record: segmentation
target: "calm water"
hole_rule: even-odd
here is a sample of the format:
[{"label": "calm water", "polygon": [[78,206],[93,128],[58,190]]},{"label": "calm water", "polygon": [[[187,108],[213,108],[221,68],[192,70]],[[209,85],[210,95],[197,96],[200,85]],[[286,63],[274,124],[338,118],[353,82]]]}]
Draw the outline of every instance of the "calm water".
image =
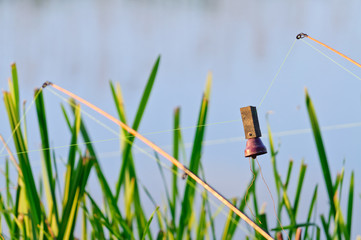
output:
[{"label": "calm water", "polygon": [[[140,129],[141,133],[152,133],[172,129],[172,110],[177,106],[182,106],[182,126],[194,126],[208,70],[213,72],[213,84],[208,123],[219,123],[210,125],[207,130],[203,161],[208,182],[228,197],[237,196],[245,191],[247,182],[251,177],[247,161],[243,156],[245,144],[239,108],[248,105],[258,105],[297,34],[301,31],[329,44],[356,60],[361,60],[361,19],[359,12],[361,5],[360,1],[309,1],[299,2],[282,0],[274,1],[227,1],[205,0],[194,3],[190,1],[56,1],[48,2],[38,0],[30,3],[23,1],[0,1],[0,88],[7,89],[7,79],[10,75],[10,65],[14,60],[18,64],[22,98],[30,103],[33,90],[45,81],[52,81],[84,97],[112,114],[116,115],[109,88],[109,79],[120,82],[125,99],[128,118],[132,120],[152,65],[160,53],[162,58],[158,76]],[[298,40],[264,103],[258,109],[261,127],[266,136],[266,112],[273,111],[268,119],[275,134],[290,130],[306,129],[310,127],[304,101],[304,87],[307,87],[314,102],[321,126],[330,126],[361,122],[361,81],[352,76],[302,42]],[[280,134],[274,139],[281,144],[277,162],[284,177],[289,159],[294,159],[296,172],[303,158],[309,167],[306,176],[306,186],[313,186],[303,190],[302,204],[308,205],[315,181],[321,183],[318,211],[322,212],[327,200],[318,157],[311,133],[301,131],[297,134],[287,135]],[[361,187],[357,183],[361,181],[360,160],[360,127],[333,129],[323,133],[333,176],[345,165],[346,185],[352,169],[356,174],[355,222],[354,227],[359,224]],[[97,151],[102,157],[102,166],[109,180],[115,182],[120,164],[118,140],[108,140],[117,137],[90,119],[86,119],[94,141],[109,141],[97,143]],[[50,92],[45,92],[53,147],[64,146],[70,141],[66,126],[60,111],[61,100]],[[155,161],[137,152],[136,161],[140,180],[151,190],[160,204],[165,197]],[[169,131],[147,135],[150,139],[170,151],[172,137]],[[259,158],[266,178],[273,191],[271,165],[268,155]],[[272,218],[272,202],[261,180],[258,184],[260,200],[267,202],[268,215]],[[31,138],[30,149],[39,149],[40,142],[36,128],[29,128],[29,134]],[[360,77],[361,70],[336,56],[319,48]],[[0,131],[7,139],[10,135],[7,120],[2,117]],[[34,108],[30,108],[27,120],[29,125],[37,125]],[[36,151],[31,155],[35,169],[40,169],[40,155]],[[190,127],[183,132],[185,141],[191,143],[194,129]],[[115,130],[116,126],[88,110],[92,115]],[[66,149],[57,149],[58,158],[66,159]],[[4,105],[0,104],[1,116],[5,114]],[[223,225],[224,216],[220,216],[218,221]],[[95,192],[97,188],[95,183],[90,190]],[[298,180],[295,172],[293,184]],[[353,234],[360,233],[355,227]],[[0,165],[5,160],[2,155]]]}]

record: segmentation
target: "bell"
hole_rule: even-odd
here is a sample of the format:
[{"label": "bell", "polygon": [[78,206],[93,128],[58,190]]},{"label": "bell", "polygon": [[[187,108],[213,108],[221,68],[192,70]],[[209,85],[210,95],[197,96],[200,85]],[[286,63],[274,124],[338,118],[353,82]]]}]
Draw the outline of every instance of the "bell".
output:
[{"label": "bell", "polygon": [[240,108],[241,112],[242,118],[245,134],[245,138],[248,139],[246,145],[245,153],[245,157],[250,157],[255,158],[259,155],[266,154],[267,150],[260,138],[261,137],[261,133],[259,125],[256,107],[251,106]]},{"label": "bell", "polygon": [[251,157],[254,159],[255,159],[257,155],[267,154],[267,150],[266,148],[259,137],[256,138],[251,138],[247,140],[245,152],[245,157]]}]

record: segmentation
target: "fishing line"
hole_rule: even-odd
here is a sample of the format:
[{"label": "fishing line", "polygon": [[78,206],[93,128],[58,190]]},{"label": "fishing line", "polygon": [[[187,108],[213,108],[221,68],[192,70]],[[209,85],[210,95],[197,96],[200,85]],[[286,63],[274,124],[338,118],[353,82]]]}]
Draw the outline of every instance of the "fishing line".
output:
[{"label": "fishing line", "polygon": [[301,39],[302,41],[303,42],[312,48],[316,51],[321,54],[328,59],[337,65],[345,71],[347,72],[359,80],[361,80],[361,78],[350,70],[336,61],[326,54],[319,49],[314,46],[303,39]]},{"label": "fishing line", "polygon": [[[143,135],[148,135],[157,134],[175,131],[176,130],[181,130],[192,129],[205,126],[212,126],[222,124],[226,124],[234,122],[239,122],[242,120],[240,119],[236,119],[232,120],[221,121],[217,122],[209,123],[202,125],[195,125],[191,126],[183,127],[177,129],[159,130],[161,131],[150,132],[142,134]],[[258,106],[259,107],[260,107],[265,99],[274,83],[282,69],[294,47],[297,39],[295,40],[294,40],[286,55],[277,71],[268,88],[262,98]]]},{"label": "fishing line", "polygon": [[7,151],[11,161],[12,161],[18,172],[18,173],[22,175],[22,172],[20,168],[18,163],[17,162],[15,158],[5,141],[3,137],[0,134],[0,139],[4,146],[4,147]]},{"label": "fishing line", "polygon": [[[293,49],[295,45],[297,39],[296,38],[293,42],[286,55],[277,71],[270,84],[258,105],[258,107],[262,107],[261,106],[268,94],[278,76],[282,69],[285,63]],[[271,196],[272,199],[275,212],[276,213],[275,206],[275,202],[274,202],[272,194],[270,190],[268,189]],[[253,171],[252,170],[251,165],[251,161],[249,157],[250,169],[252,173],[254,177],[255,176]],[[282,229],[283,229],[282,225],[276,214],[276,216],[279,223]],[[264,176],[262,176],[263,180],[265,183],[267,185],[263,177]],[[252,186],[253,182],[252,183],[250,187],[249,185],[249,189]],[[253,216],[251,209],[247,206],[250,210]],[[262,175],[262,172],[260,170],[261,174]],[[259,219],[258,221],[260,222]],[[283,231],[285,232],[284,229]],[[288,238],[290,239],[289,236]],[[257,161],[257,158],[256,159]],[[257,162],[258,164],[258,161]],[[268,185],[267,187],[268,188]],[[247,202],[246,203],[247,205]]]},{"label": "fishing line", "polygon": [[[133,143],[134,147],[147,156],[151,159],[157,162],[161,166],[172,173],[177,175],[178,178],[184,180],[183,176],[184,174],[180,172],[176,171],[169,166],[167,165],[159,159],[153,156],[153,155],[146,151],[144,149]],[[239,228],[247,234],[251,235],[252,233],[249,232],[244,226],[239,224],[234,218],[232,218],[232,222]],[[203,191],[194,183],[190,181],[186,183],[191,186],[194,189],[201,195],[203,194]],[[218,209],[219,209],[220,206],[224,206],[224,204],[219,205],[210,198],[207,197],[207,199],[212,205]],[[222,208],[220,211],[225,217],[228,217],[228,213]],[[137,179],[144,187],[145,185],[141,183],[140,179],[137,176]],[[131,141],[127,140],[125,141],[129,142]]]},{"label": "fishing line", "polygon": [[[179,172],[175,171],[170,167],[165,164],[145,150],[137,145],[133,143],[133,146],[139,151],[156,161],[164,168],[165,168],[174,173],[180,178],[181,178],[183,174]],[[109,131],[119,136],[118,132],[112,129],[82,109],[80,109],[83,114],[86,115],[94,121],[96,122]],[[232,218],[232,220],[231,220],[236,226],[249,235],[251,234],[248,230],[241,225],[236,220]],[[200,193],[202,193],[202,190],[193,183],[192,182],[188,182],[189,185],[193,188]],[[49,89],[54,95],[62,99],[62,100],[67,101],[67,99],[55,92],[50,89]],[[212,199],[208,198],[209,202],[215,207],[219,208],[219,207]],[[222,209],[221,211],[223,215],[227,217],[228,215],[229,214]],[[75,104],[71,102],[68,103],[74,107],[78,108],[80,107]],[[129,138],[125,138],[124,137],[125,141],[130,142]],[[144,186],[141,182],[139,178],[136,179]],[[103,142],[101,141],[91,141],[94,142]],[[85,141],[83,144],[87,144]],[[71,144],[74,145],[79,145],[77,144]],[[120,139],[119,137],[115,139]],[[52,148],[50,149],[54,149],[56,148]],[[35,97],[34,100],[36,99]]]},{"label": "fishing line", "polygon": [[252,172],[253,176],[252,180],[250,184],[247,189],[245,196],[245,202],[247,207],[251,213],[251,214],[254,218],[255,219],[261,224],[263,223],[256,217],[251,209],[248,204],[247,198],[249,190],[252,186],[254,184],[255,178],[255,174],[253,170],[252,171],[251,162],[251,157],[249,157],[249,161],[250,171]]},{"label": "fishing line", "polygon": [[[204,126],[211,126],[221,124],[226,124],[234,122],[238,122],[242,120],[240,119],[233,119],[235,120],[231,120],[216,122],[210,123],[202,125],[197,125],[185,127],[182,127],[178,129],[161,130],[159,131],[151,132],[143,134],[144,135],[156,134],[168,132],[171,132],[175,130],[181,130],[192,129]],[[265,99],[274,83],[282,69],[286,61],[293,49],[296,42],[296,40],[294,40],[286,55],[277,71],[268,88],[262,98],[258,106],[260,107]]]},{"label": "fishing line", "polygon": [[[240,119],[236,119],[232,120],[222,121],[210,123],[202,125],[195,125],[186,127],[182,127],[178,129],[174,129],[162,130],[153,132],[149,132],[141,135],[147,135],[158,134],[162,133],[171,132],[175,130],[181,130],[192,129],[205,126],[211,126],[221,124],[226,124],[234,122],[238,122],[242,120]],[[266,92],[262,98],[259,104],[259,108],[260,107],[266,97],[268,93],[275,81],[283,67],[295,44],[296,40],[292,43],[292,44],[279,68],[269,86]],[[36,95],[31,103],[27,109],[26,113],[27,113],[31,106],[33,104],[40,93],[40,90]],[[19,126],[17,126],[13,132],[12,136],[18,127]],[[4,149],[4,148],[0,151],[0,155],[1,155]],[[19,123],[23,121],[23,118]],[[43,86],[46,87],[46,86],[47,85]],[[42,90],[42,89],[43,88],[39,89]],[[25,116],[26,115],[22,116],[25,117]]]},{"label": "fishing line", "polygon": [[[11,189],[16,190],[19,188],[17,186],[8,187]],[[1,187],[0,192],[7,190],[7,188],[2,188]]]},{"label": "fishing line", "polygon": [[16,125],[10,136],[5,143],[3,147],[0,151],[0,155],[2,154],[9,142],[13,137],[13,136],[17,130],[20,126],[23,121],[24,121],[25,117],[32,106],[42,90],[41,88],[41,90],[37,92],[30,104],[27,108],[25,112],[23,114],[20,120]]},{"label": "fishing line", "polygon": [[337,54],[341,56],[351,62],[357,66],[361,68],[361,64],[360,64],[352,59],[345,55],[333,48],[313,38],[307,34],[303,33],[301,33],[296,36],[296,39],[301,39],[305,38],[305,37],[310,39],[315,42],[327,48]]},{"label": "fishing line", "polygon": [[267,184],[262,172],[261,167],[257,159],[257,156],[255,159],[258,165],[260,173],[264,183],[265,184],[272,199],[274,212],[278,222],[280,224],[280,228],[281,227],[283,232],[287,235],[289,240],[290,240],[290,238],[286,231],[284,229],[279,218],[278,218],[275,205],[275,202],[271,192]]},{"label": "fishing line", "polygon": [[[315,209],[313,218],[313,222],[316,222],[317,218],[317,200],[315,203]],[[312,233],[311,233],[313,237],[315,234],[315,228],[312,228]],[[316,193],[316,197],[317,199],[317,195]]]},{"label": "fishing line", "polygon": [[[305,41],[303,38],[306,37],[318,43],[336,53],[340,55],[356,65],[361,66],[357,62],[349,58],[345,55],[330,47],[322,43],[306,34],[301,33],[303,34],[299,34],[297,38],[292,44],[285,57],[274,77],[271,82],[266,92],[257,107],[260,107],[268,94],[275,81],[283,67],[294,46],[297,39],[300,39],[306,44],[324,56],[350,74],[361,81],[361,78],[345,67],[337,62],[317,48],[311,44]],[[163,130],[145,133],[141,135],[150,135],[171,132],[175,130],[180,130],[193,129],[199,127],[216,125],[220,124],[224,124],[241,121],[241,119],[235,119],[233,120],[223,121],[205,124],[203,125],[196,125],[174,129]],[[15,132],[20,125],[22,121],[24,121],[25,116],[32,106],[36,99],[40,93],[40,90],[35,96],[31,103],[23,115],[20,121],[15,128],[9,138],[6,142],[7,145],[13,136]],[[5,149],[4,145],[0,152],[0,156],[4,156],[2,154]],[[66,147],[70,145],[65,145],[63,146],[59,146],[59,148]],[[30,150],[33,151],[45,150],[46,149]],[[111,140],[115,140],[119,138],[114,139],[108,139]],[[103,141],[109,141],[107,140],[100,140]],[[226,140],[228,139],[223,139]],[[88,143],[83,143],[86,144]]]},{"label": "fishing line", "polygon": [[[305,43],[337,65],[350,74],[360,80],[361,80],[361,77],[358,76],[354,73],[333,59],[311,44],[305,41],[303,38],[306,37],[318,43],[336,53],[354,64],[361,68],[361,64],[358,63],[345,55],[323,43],[313,38],[306,34],[302,33],[296,36],[296,38],[289,49],[286,55],[276,73],[270,84],[258,105],[258,107],[262,107],[261,106],[275,82],[277,78],[288,58],[294,47],[297,40],[298,39],[300,39]],[[179,128],[179,130],[182,130],[195,128],[203,126],[209,126],[221,124],[225,124],[233,122],[238,122],[241,120],[239,119],[234,119],[236,120],[223,121],[211,123],[203,125],[198,125],[186,127]],[[145,135],[152,134],[156,134],[174,131],[174,129],[170,129],[168,130],[164,130],[153,132],[142,134]]]},{"label": "fishing line", "polygon": [[[112,129],[97,119],[89,113],[76,104],[72,102],[70,102],[65,98],[51,89],[49,87],[48,90],[56,96],[69,103],[72,107],[76,108],[80,108],[80,110],[83,114],[88,116],[88,117],[108,130],[118,136],[119,137],[115,139],[120,139],[119,136],[120,136],[118,132]],[[142,153],[159,163],[162,167],[176,174],[177,176],[178,177],[183,179],[183,173],[175,171],[170,167],[165,164],[158,159],[154,157],[151,153],[140,147],[134,143],[133,144],[133,145],[136,149],[137,150]],[[238,226],[242,231],[247,232],[247,234],[251,234],[248,230],[241,225],[236,222],[235,219],[232,219],[232,222]],[[187,183],[197,191],[198,191],[201,195],[202,191],[198,186],[191,182]],[[211,199],[209,199],[210,203],[216,207],[220,207]],[[222,214],[227,217],[228,213],[223,210],[222,209]],[[128,143],[132,142],[128,138],[124,137],[124,140],[128,142]],[[141,182],[139,178],[136,179],[144,186]]]},{"label": "fishing line", "polygon": [[291,52],[294,47],[295,44],[297,40],[296,38],[292,44],[287,53],[283,61],[277,71],[268,88],[262,98],[258,105],[258,107],[260,107],[265,99],[274,83],[283,67],[287,59]]},{"label": "fishing line", "polygon": [[231,120],[216,122],[205,124],[196,125],[184,127],[173,129],[163,130],[152,132],[145,133],[141,135],[151,135],[163,133],[172,132],[176,130],[184,130],[197,128],[202,127],[217,125],[222,124],[226,124],[234,122],[239,122],[242,120],[240,119],[233,119],[235,120]]},{"label": "fishing line", "polygon": [[87,106],[115,123],[153,149],[159,154],[161,155],[171,162],[181,170],[182,170],[190,177],[203,187],[225,205],[246,222],[254,229],[267,239],[273,239],[270,235],[256,224],[228,200],[200,178],[177,160],[159,147],[130,127],[117,119],[111,115],[87,101],[82,98],[63,88],[57,85],[47,82],[45,84],[45,88],[48,84],[52,87]]},{"label": "fishing line", "polygon": [[[184,173],[176,171],[157,158],[144,148],[141,147],[134,143],[132,143],[133,145],[136,149],[137,150],[147,156],[151,159],[159,163],[162,167],[166,169],[172,173],[176,174],[178,178],[180,178],[184,180]],[[239,228],[247,234],[250,235],[252,234],[244,226],[239,224],[234,218],[232,218],[232,222]],[[189,185],[194,189],[201,195],[203,192],[198,186],[192,182],[188,182],[187,184]],[[84,109],[80,109],[80,111],[89,117],[93,120],[98,122],[98,120],[90,114],[85,111]],[[210,203],[219,210],[219,205],[210,198],[207,198]],[[227,218],[228,214],[224,209],[220,209],[220,212]],[[128,142],[128,144],[132,142],[128,138],[124,137],[124,140]],[[69,103],[74,107],[78,108],[80,107],[75,104],[71,102]],[[137,176],[137,180],[141,183],[143,187],[145,186],[139,178]],[[111,132],[119,136],[119,132],[113,131]],[[110,128],[103,124],[101,124],[103,127],[107,127],[108,131],[109,129]],[[56,95],[64,99],[61,95],[57,94]],[[221,205],[224,206],[224,204]]]},{"label": "fishing line", "polygon": [[[24,153],[28,153],[39,152],[45,150],[54,150],[63,148],[67,148],[71,146],[78,145],[84,145],[94,143],[99,143],[111,141],[119,140],[119,136],[115,138],[111,138],[86,142],[82,142],[75,144],[70,144],[52,147],[48,148],[44,148],[34,149],[26,151],[13,153],[13,155],[19,155]],[[208,140],[202,142],[203,146],[212,146],[222,144],[237,142],[241,141],[242,142],[246,141],[241,137],[232,137],[230,138],[222,138],[218,139]],[[332,125],[323,127],[320,128],[321,132],[331,131],[334,130],[347,129],[352,128],[361,127],[361,122],[357,122],[351,123]],[[310,128],[303,129],[290,130],[286,131],[274,132],[272,134],[273,137],[283,137],[299,135],[304,134],[311,133],[312,129]],[[116,154],[119,154],[119,151],[113,151],[109,152],[101,152],[97,155],[105,154],[105,157],[111,157]],[[97,119],[90,114],[82,110],[83,113],[96,122]],[[192,141],[184,143],[185,148],[188,148],[192,146]],[[162,145],[161,147],[166,149],[172,147],[172,145]],[[9,154],[2,154],[0,157],[5,157],[10,156]],[[266,133],[263,138],[267,139],[269,137]],[[152,148],[143,148],[147,151]],[[113,134],[117,131],[112,130]],[[66,99],[59,95],[62,99]],[[107,125],[101,125],[105,127]],[[125,138],[125,136],[121,136]]]},{"label": "fishing line", "polygon": [[[217,122],[201,125],[196,125],[192,126],[184,127],[177,129],[162,130],[143,134],[144,135],[158,134],[162,133],[171,132],[175,130],[181,130],[192,129],[205,126],[211,126],[221,124],[225,124],[234,122],[238,122],[241,120],[239,119],[235,119],[233,120],[223,121]],[[269,86],[266,92],[262,98],[259,104],[260,107],[261,105],[268,94],[271,88],[284,65],[293,48],[295,44],[296,40],[292,43],[292,44],[284,59]],[[7,141],[6,142],[6,146],[8,143],[15,133],[15,132],[20,125],[24,120],[25,116],[32,106],[40,93],[42,91],[42,87],[36,94],[34,98],[23,115],[21,119],[13,131],[11,135]],[[0,156],[2,156],[2,154],[5,148],[5,145],[0,151]]]},{"label": "fishing line", "polygon": [[[98,124],[100,125],[109,131],[115,134],[118,138],[115,139],[120,139],[119,136],[119,133],[108,126],[99,120],[95,117],[85,111],[84,110],[80,108],[81,112],[83,113]],[[79,108],[79,106],[76,104],[67,100],[67,99],[54,91],[52,89],[48,88],[47,90],[48,90],[56,96],[60,98],[64,101],[71,105],[71,106],[75,108]]]}]

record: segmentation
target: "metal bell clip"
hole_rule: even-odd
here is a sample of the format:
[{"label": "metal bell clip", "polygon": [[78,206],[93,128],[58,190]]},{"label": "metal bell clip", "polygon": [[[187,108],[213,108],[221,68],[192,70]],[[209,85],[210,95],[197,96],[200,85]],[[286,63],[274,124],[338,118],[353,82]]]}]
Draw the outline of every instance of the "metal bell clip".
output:
[{"label": "metal bell clip", "polygon": [[259,155],[266,154],[267,150],[260,138],[262,135],[261,136],[261,131],[259,125],[256,107],[250,106],[246,107],[244,107],[240,109],[245,133],[245,138],[248,139],[246,145],[245,153],[245,157],[251,157],[254,159]]}]

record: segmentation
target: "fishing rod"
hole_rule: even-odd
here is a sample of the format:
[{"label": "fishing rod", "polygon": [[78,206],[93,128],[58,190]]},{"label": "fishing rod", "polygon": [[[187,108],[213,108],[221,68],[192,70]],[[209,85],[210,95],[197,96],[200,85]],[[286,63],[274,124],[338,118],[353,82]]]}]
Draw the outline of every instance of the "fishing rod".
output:
[{"label": "fishing rod", "polygon": [[48,86],[52,87],[87,106],[110,120],[150,147],[155,151],[164,157],[177,167],[186,173],[190,177],[203,187],[226,206],[229,208],[243,220],[264,237],[268,240],[275,240],[269,234],[254,222],[246,215],[242,212],[227,199],[218,192],[212,187],[191,171],[185,166],[158,146],[130,127],[126,124],[117,119],[108,113],[75,94],[57,85],[50,82],[45,82],[42,86],[43,89]]},{"label": "fishing rod", "polygon": [[299,33],[296,37],[296,39],[300,39],[307,38],[323,46],[337,54],[349,61],[357,66],[361,68],[361,64],[360,64],[354,60],[350,58],[344,54],[331,47],[312,37],[305,33]]}]

